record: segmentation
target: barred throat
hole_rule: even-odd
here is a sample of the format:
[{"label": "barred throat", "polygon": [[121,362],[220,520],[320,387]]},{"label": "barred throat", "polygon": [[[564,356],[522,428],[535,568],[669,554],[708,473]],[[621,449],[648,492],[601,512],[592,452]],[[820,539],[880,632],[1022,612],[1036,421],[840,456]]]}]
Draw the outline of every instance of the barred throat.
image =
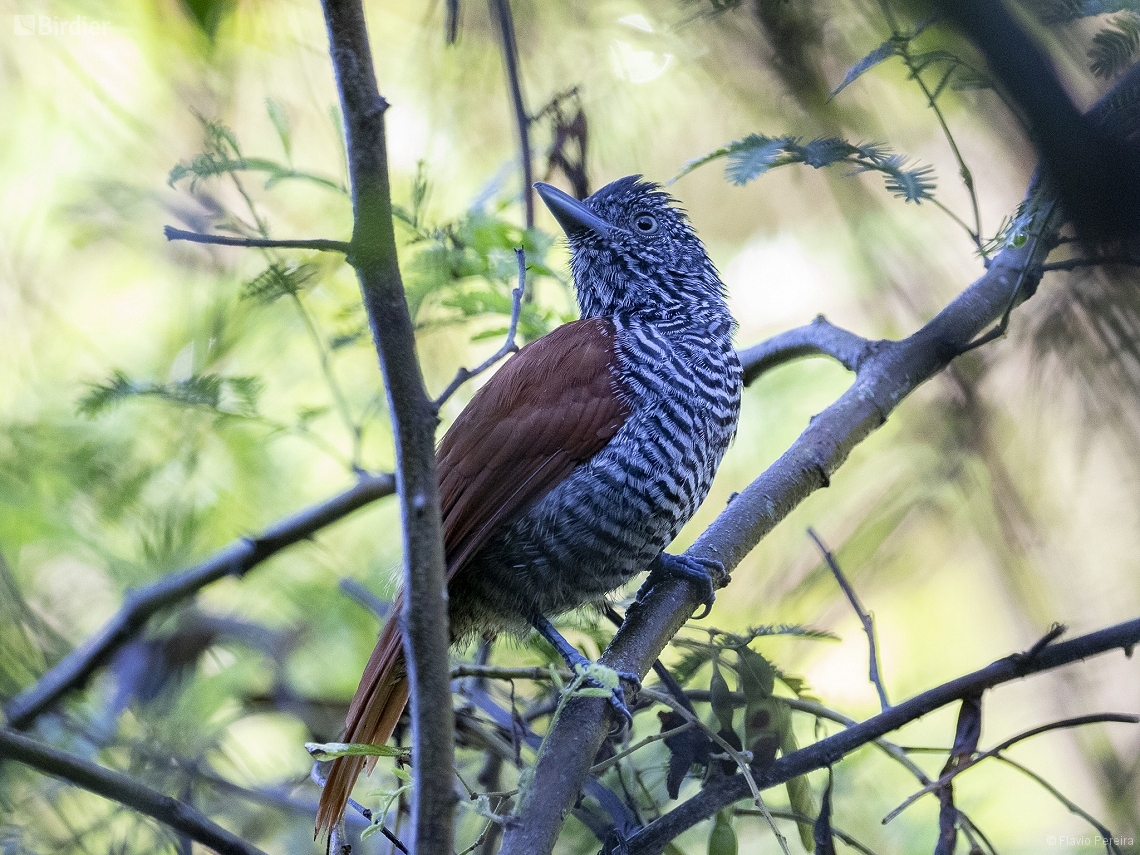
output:
[{"label": "barred throat", "polygon": [[674,538],[707,496],[718,466],[736,430],[742,383],[740,364],[731,343],[732,319],[725,311],[663,317],[658,313],[639,312],[615,316],[617,358],[632,414],[607,446],[573,473],[526,514],[491,539],[476,560],[479,572],[461,575],[471,580],[452,589],[452,611],[458,616],[467,609],[485,616],[523,615],[536,608],[544,614],[557,614],[602,598],[645,569]]}]

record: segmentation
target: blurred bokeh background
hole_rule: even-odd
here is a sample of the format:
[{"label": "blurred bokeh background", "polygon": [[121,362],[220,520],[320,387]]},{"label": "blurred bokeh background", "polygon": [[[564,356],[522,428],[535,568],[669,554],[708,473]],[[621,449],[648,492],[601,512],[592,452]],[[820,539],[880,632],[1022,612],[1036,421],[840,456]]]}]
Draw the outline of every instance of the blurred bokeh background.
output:
[{"label": "blurred bokeh background", "polygon": [[[394,464],[385,403],[352,272],[339,256],[167,243],[162,226],[281,238],[350,237],[338,108],[319,3],[303,0],[149,0],[139,3],[2,0],[0,46],[0,700],[8,701],[115,613],[127,593],[351,485],[355,468],[386,472]],[[715,160],[673,184],[728,284],[742,348],[821,314],[868,338],[903,336],[919,327],[983,271],[972,201],[941,117],[973,179],[983,241],[996,236],[1021,199],[1036,159],[1017,119],[987,83],[972,50],[938,23],[829,99],[852,67],[897,31],[913,31],[922,13],[860,0],[512,3],[535,178],[589,190],[632,172],[665,182],[691,161],[749,134],[878,142],[934,173],[933,197],[914,205],[890,193],[879,173],[789,164],[736,187]],[[829,544],[877,622],[887,691],[897,701],[1030,645],[1058,620],[1077,634],[1140,614],[1140,435],[1135,278],[1121,270],[1050,274],[1002,339],[963,358],[920,390],[744,562],[705,623],[728,630],[792,623],[834,633],[838,640],[774,637],[752,645],[826,705],[858,720],[878,711],[860,625],[804,531],[812,525]],[[386,498],[156,620],[84,689],[38,719],[34,736],[183,798],[270,853],[314,851],[307,740],[333,740],[379,624],[354,585],[387,599],[399,561],[398,508]],[[430,391],[500,346],[513,282],[513,246],[525,243],[535,275],[521,325],[529,338],[575,316],[563,244],[542,206],[526,231],[516,126],[493,3],[459,3],[450,45],[448,2],[368,2],[376,72],[386,99],[397,236]],[[0,852],[189,852],[190,843],[128,810],[14,763],[0,764]],[[825,359],[810,359],[775,370],[746,390],[740,430],[707,503],[676,544],[682,548],[846,387],[851,375]],[[1008,753],[1124,838],[1140,836],[1140,732],[1115,723],[1048,733]],[[1093,852],[1096,829],[1030,777],[993,762],[959,778],[955,799],[1001,853]],[[1117,653],[997,689],[986,697],[982,746],[1065,715],[1140,709],[1136,663]],[[903,768],[869,748],[835,768],[835,824],[879,854],[933,851],[938,803],[929,796],[884,827],[879,820],[919,786]],[[1095,36],[1131,12],[1051,26],[1042,2],[1023,9],[1081,105],[1112,83],[1087,67]],[[630,787],[646,819],[667,806],[664,747],[647,747]],[[955,710],[945,709],[895,734],[901,745],[948,748]],[[779,852],[762,818],[735,819],[742,852]],[[495,664],[545,661],[537,646],[504,639],[490,651]],[[373,808],[401,783],[383,768],[357,792]],[[598,840],[572,819],[558,851],[596,852]],[[567,630],[593,656],[601,636],[589,615]],[[486,820],[463,808],[458,847],[475,842]],[[676,852],[707,852],[707,824],[676,840]],[[906,63],[917,64],[929,91],[939,87],[937,116]],[[475,380],[445,406],[445,425],[480,383]],[[462,768],[475,789],[482,755],[468,750]],[[933,775],[946,755],[914,755]],[[638,716],[637,737],[657,729],[651,714]],[[379,834],[362,851],[390,851]],[[943,50],[960,62],[921,58]]]}]

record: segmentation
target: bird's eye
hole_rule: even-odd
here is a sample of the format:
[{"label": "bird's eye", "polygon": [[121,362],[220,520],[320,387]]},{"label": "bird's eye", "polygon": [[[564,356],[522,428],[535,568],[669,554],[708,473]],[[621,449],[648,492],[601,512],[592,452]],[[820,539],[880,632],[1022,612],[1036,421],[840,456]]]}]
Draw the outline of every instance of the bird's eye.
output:
[{"label": "bird's eye", "polygon": [[644,235],[652,234],[658,230],[658,223],[654,217],[645,213],[637,215],[634,219],[634,225],[638,232]]}]

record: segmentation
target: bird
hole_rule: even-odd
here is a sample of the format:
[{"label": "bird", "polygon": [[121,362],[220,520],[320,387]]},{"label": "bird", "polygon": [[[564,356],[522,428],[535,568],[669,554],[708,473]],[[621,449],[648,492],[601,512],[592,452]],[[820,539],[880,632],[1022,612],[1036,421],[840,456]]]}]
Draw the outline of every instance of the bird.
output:
[{"label": "bird", "polygon": [[[701,587],[710,606],[717,563],[663,552],[707,496],[716,470],[737,431],[743,373],[731,339],[735,326],[720,276],[684,212],[659,185],[635,175],[615,180],[581,201],[541,181],[533,186],[566,234],[580,317],[519,349],[472,397],[438,444],[437,453],[451,638],[455,646],[502,632],[524,635],[535,627],[575,667],[589,662],[552,627],[548,619],[588,604],[599,604],[641,572],[681,575]],[[366,667],[346,718],[346,741],[382,744],[390,737],[409,699],[398,600]],[[318,806],[316,834],[330,831],[343,815],[352,786],[371,758],[351,756],[333,760]]]}]

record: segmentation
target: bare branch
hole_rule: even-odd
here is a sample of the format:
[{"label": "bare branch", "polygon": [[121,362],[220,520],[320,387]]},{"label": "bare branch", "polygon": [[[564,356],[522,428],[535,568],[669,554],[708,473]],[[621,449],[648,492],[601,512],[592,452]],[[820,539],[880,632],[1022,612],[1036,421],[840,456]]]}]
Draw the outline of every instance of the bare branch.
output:
[{"label": "bare branch", "polygon": [[57,750],[5,728],[0,728],[0,759],[14,760],[114,801],[161,822],[178,832],[224,855],[265,855],[262,851],[213,822],[190,805],[156,791],[123,774]]},{"label": "bare branch", "polygon": [[168,576],[127,594],[123,606],[102,628],[65,657],[34,684],[12,699],[3,710],[8,724],[19,729],[27,728],[43,712],[54,704],[69,690],[81,687],[96,669],[106,663],[114,652],[138,633],[153,615],[193,595],[203,587],[227,576],[241,576],[257,565],[286,547],[310,537],[317,531],[375,500],[394,493],[395,479],[389,474],[363,476],[353,487],[334,497],[271,526],[260,537],[246,537],[234,542],[195,567]]},{"label": "bare branch", "polygon": [[[770,815],[775,818],[792,820],[797,823],[810,825],[815,821],[815,817],[810,817],[792,810],[777,808],[770,808]],[[832,834],[863,855],[877,855],[874,851],[832,824],[831,829]],[[761,810],[747,808],[734,809],[735,814],[739,816],[764,816]]]},{"label": "bare branch", "polygon": [[453,379],[439,397],[432,402],[437,413],[442,406],[464,383],[484,372],[511,353],[517,352],[519,348],[516,341],[518,324],[520,319],[526,280],[525,250],[520,247],[515,250],[518,266],[518,284],[512,293],[512,309],[506,339],[502,347],[474,369],[460,368]]},{"label": "bare branch", "polygon": [[488,0],[491,16],[498,28],[502,45],[504,65],[507,75],[519,143],[526,228],[533,229],[535,220],[532,155],[530,140],[530,127],[531,119],[527,111],[521,87],[518,48],[512,13],[509,0]]},{"label": "bare branch", "polygon": [[782,333],[739,353],[739,357],[745,369],[744,382],[749,384],[766,372],[786,363],[806,356],[819,355],[830,356],[850,371],[857,371],[865,359],[874,353],[877,344],[833,325],[822,315],[818,315],[810,324]]},{"label": "bare branch", "polygon": [[591,774],[599,775],[642,748],[657,741],[664,741],[671,737],[687,731],[696,726],[698,722],[694,718],[677,727],[648,735],[638,742],[591,767]]},{"label": "bare branch", "polygon": [[937,780],[930,783],[906,799],[896,808],[883,818],[882,825],[892,821],[908,807],[924,795],[946,786],[961,773],[976,766],[985,759],[997,756],[1016,743],[1040,734],[1054,730],[1070,728],[1095,723],[1115,722],[1120,723],[1140,723],[1140,716],[1130,714],[1100,713],[1071,718],[1042,725],[1020,733],[950,769]]},{"label": "bare branch", "polygon": [[392,603],[379,597],[370,589],[356,579],[345,577],[340,579],[338,586],[339,590],[361,606],[382,620],[387,620],[392,610]]},{"label": "bare branch", "polygon": [[[1128,651],[1140,642],[1140,617],[1046,648],[1032,658],[1019,653],[1003,658],[984,668],[933,688],[865,721],[777,760],[771,766],[754,772],[758,784],[763,789],[835,763],[852,751],[941,707],[998,685],[1116,649]],[[657,855],[672,838],[727,806],[749,795],[749,787],[739,775],[714,783],[677,808],[651,823],[627,841],[628,855]]]},{"label": "bare branch", "polygon": [[[1063,794],[1044,778],[1021,764],[1003,755],[999,755],[996,759],[1016,769],[1034,781],[1065,806],[1070,812],[1080,816],[1096,829],[1105,840],[1111,841],[1113,836],[1109,829],[1089,813]],[[1109,843],[1110,851],[1118,854],[1119,850],[1114,843]]]},{"label": "bare branch", "polygon": [[887,710],[890,706],[880,672],[874,624],[872,616],[865,610],[853,588],[845,577],[835,557],[813,529],[809,527],[806,531],[816,545],[844,593],[858,616],[868,640],[869,650],[869,678],[879,694],[882,711]]},{"label": "bare branch", "polygon": [[573,680],[575,675],[567,670],[540,666],[528,667],[514,667],[466,664],[456,666],[451,669],[451,678],[456,679],[466,677],[474,677],[482,679],[488,679],[550,681],[557,677],[566,681]]},{"label": "bare branch", "polygon": [[1127,266],[1140,266],[1140,257],[1132,255],[1103,255],[1105,256],[1083,257],[1073,258],[1060,261],[1047,263],[1041,266],[1044,272],[1061,271],[1071,271],[1079,268],[1116,265]]},{"label": "bare branch", "polygon": [[268,248],[297,249],[336,252],[348,255],[351,250],[351,244],[346,242],[324,239],[281,240],[246,238],[206,234],[187,231],[170,226],[166,226],[163,231],[168,241],[180,240],[205,244],[251,248]]},{"label": "bare branch", "polygon": [[434,433],[439,419],[425,389],[397,256],[386,148],[385,115],[388,105],[378,91],[361,0],[323,0],[330,50],[344,123],[354,222],[350,262],[356,271],[387,393],[397,459],[397,492],[400,500],[404,547],[402,629],[409,677],[412,747],[414,756],[410,850],[420,855],[451,855],[455,798],[450,784],[454,774],[454,719],[451,701],[448,653],[449,639],[446,585]]}]

